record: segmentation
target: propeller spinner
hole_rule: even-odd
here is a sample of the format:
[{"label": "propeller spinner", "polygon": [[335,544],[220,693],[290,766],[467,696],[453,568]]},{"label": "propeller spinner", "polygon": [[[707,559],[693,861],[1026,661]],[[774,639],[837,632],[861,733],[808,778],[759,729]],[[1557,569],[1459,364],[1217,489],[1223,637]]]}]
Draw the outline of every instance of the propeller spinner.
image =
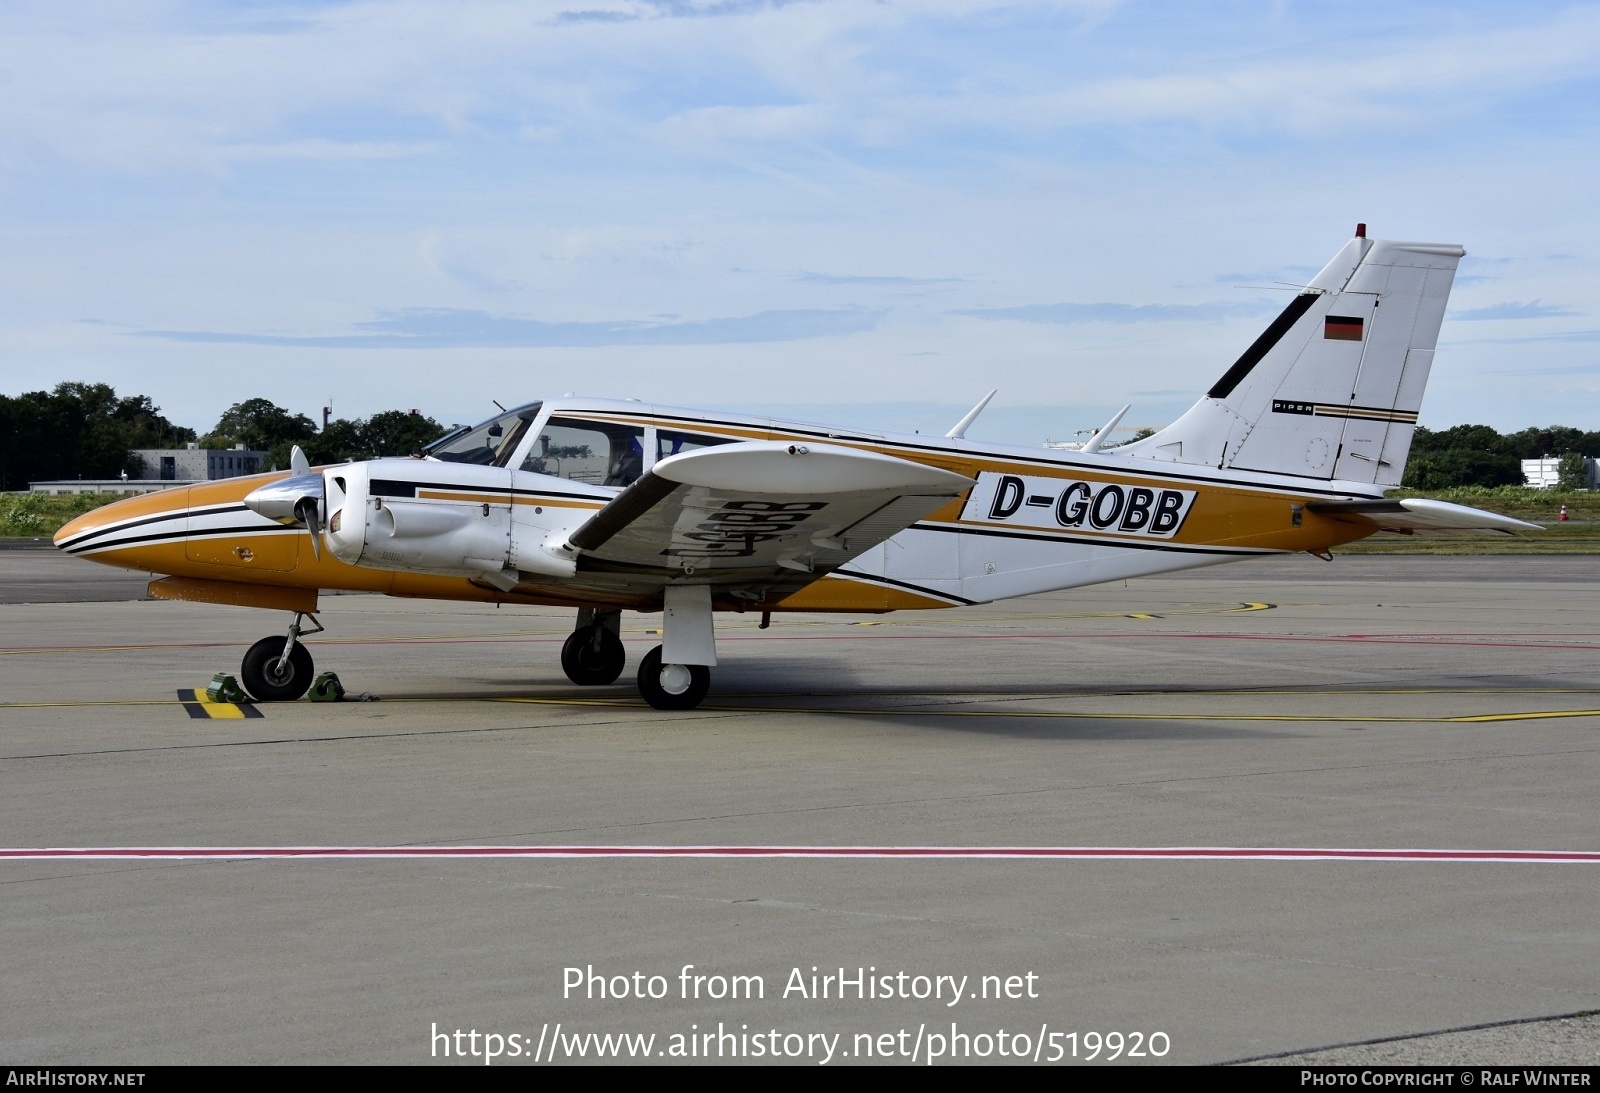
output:
[{"label": "propeller spinner", "polygon": [[244,497],[243,504],[259,515],[282,524],[304,526],[309,530],[314,555],[320,560],[324,484],[322,474],[310,471],[304,453],[296,445],[291,458],[292,476],[255,489]]}]

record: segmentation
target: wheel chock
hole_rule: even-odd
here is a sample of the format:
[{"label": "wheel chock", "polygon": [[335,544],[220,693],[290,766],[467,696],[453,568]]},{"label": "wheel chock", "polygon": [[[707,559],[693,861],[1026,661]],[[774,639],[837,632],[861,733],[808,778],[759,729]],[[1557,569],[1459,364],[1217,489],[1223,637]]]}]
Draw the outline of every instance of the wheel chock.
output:
[{"label": "wheel chock", "polygon": [[342,701],[345,696],[345,691],[336,673],[326,672],[316,678],[309,691],[309,697],[312,702],[331,702]]},{"label": "wheel chock", "polygon": [[207,699],[214,703],[232,703],[249,702],[250,698],[244,691],[233,675],[219,672],[212,679],[205,691]]}]

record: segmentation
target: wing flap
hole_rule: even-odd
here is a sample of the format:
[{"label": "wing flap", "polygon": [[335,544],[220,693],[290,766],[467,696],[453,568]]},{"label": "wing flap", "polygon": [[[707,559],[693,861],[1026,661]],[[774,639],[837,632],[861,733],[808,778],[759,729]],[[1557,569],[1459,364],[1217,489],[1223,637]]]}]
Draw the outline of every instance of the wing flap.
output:
[{"label": "wing flap", "polygon": [[1354,501],[1313,502],[1306,506],[1309,511],[1335,517],[1350,516],[1359,517],[1375,524],[1382,530],[1395,531],[1494,531],[1509,534],[1521,531],[1544,531],[1540,525],[1470,507],[1431,499],[1404,498]]},{"label": "wing flap", "polygon": [[598,562],[673,570],[728,571],[728,580],[745,580],[763,570],[792,582],[794,571],[822,574],[888,538],[964,493],[974,483],[962,475],[894,457],[833,445],[757,441],[709,447],[662,460],[568,537],[571,545]]}]

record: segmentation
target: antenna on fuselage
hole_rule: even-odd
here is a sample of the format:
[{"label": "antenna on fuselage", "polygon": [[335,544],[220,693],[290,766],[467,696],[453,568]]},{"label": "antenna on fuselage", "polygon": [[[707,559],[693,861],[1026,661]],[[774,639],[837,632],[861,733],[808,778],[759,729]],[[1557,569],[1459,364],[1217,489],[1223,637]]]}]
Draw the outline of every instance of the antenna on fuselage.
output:
[{"label": "antenna on fuselage", "polygon": [[1122,418],[1132,406],[1130,404],[1123,407],[1079,450],[1084,454],[1098,452],[1109,437]]},{"label": "antenna on fuselage", "polygon": [[997,392],[997,389],[991,389],[945,436],[949,439],[964,439],[966,430],[970,427]]}]

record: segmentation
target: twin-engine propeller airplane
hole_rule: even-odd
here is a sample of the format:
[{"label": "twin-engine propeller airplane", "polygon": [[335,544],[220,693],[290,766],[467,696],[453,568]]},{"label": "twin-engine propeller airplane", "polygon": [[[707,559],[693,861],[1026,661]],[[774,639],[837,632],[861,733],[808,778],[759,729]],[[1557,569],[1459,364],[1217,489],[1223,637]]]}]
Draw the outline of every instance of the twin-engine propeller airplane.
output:
[{"label": "twin-engine propeller airplane", "polygon": [[313,661],[300,637],[323,630],[315,615],[321,588],[403,596],[576,607],[560,663],[574,684],[609,685],[624,671],[621,611],[664,612],[662,643],[642,658],[638,690],[657,709],[694,709],[709,689],[716,611],[811,611],[876,612],[964,605],[1287,552],[1316,552],[1387,529],[1537,529],[1537,525],[1438,501],[1383,498],[1402,475],[1461,247],[1367,239],[1363,226],[1190,410],[1156,434],[1113,449],[1102,448],[1120,414],[1077,452],[973,442],[963,437],[987,398],[943,437],[896,435],[575,397],[527,405],[440,439],[415,458],[389,458],[311,469],[297,450],[291,472],[232,479],[128,499],[78,517],[55,537],[62,550],[100,562],[167,575],[149,585],[154,597],[292,611],[288,633],[261,639],[243,657],[242,684],[258,700],[295,700],[312,684]]}]

